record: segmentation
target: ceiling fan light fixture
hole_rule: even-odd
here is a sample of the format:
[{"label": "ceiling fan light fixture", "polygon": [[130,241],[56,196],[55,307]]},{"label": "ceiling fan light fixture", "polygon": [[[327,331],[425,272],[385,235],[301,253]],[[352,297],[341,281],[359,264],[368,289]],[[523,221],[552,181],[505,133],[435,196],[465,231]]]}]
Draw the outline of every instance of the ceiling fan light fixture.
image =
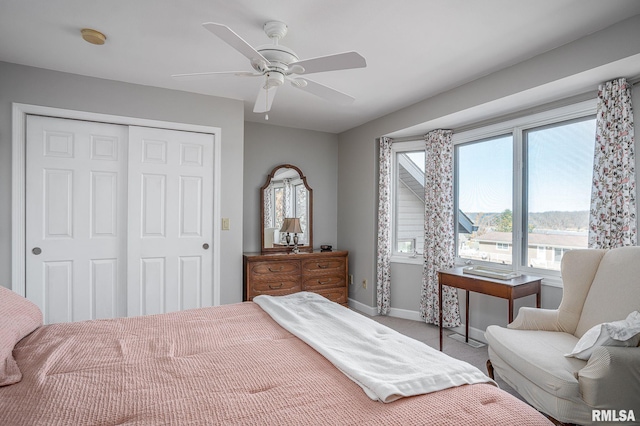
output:
[{"label": "ceiling fan light fixture", "polygon": [[276,87],[280,86],[284,83],[285,79],[284,75],[282,73],[278,72],[269,72],[265,74],[265,85],[263,86],[266,90],[272,87]]},{"label": "ceiling fan light fixture", "polygon": [[88,28],[82,28],[81,31],[82,38],[89,43],[96,45],[102,45],[105,43],[106,37],[104,34],[96,30]]}]

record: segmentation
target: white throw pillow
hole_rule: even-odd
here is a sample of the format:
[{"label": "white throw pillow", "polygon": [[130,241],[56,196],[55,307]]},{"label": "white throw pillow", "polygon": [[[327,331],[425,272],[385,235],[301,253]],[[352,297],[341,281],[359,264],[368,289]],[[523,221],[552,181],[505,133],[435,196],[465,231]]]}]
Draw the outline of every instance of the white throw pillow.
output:
[{"label": "white throw pillow", "polygon": [[640,341],[640,312],[634,311],[623,320],[608,323],[598,324],[587,331],[578,342],[571,353],[564,355],[567,357],[575,357],[584,360],[588,360],[595,349],[600,346],[614,346],[633,347],[637,346]]}]

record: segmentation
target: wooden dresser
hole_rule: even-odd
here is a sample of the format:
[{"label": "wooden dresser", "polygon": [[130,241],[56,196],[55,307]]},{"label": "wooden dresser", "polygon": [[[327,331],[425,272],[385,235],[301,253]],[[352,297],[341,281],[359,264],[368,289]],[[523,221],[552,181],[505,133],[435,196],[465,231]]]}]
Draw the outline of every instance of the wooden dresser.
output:
[{"label": "wooden dresser", "polygon": [[317,252],[296,254],[284,253],[265,254],[255,253],[245,253],[243,257],[244,300],[249,301],[260,294],[279,295],[284,295],[302,291],[311,291],[322,295],[331,300],[346,306],[348,302],[348,251]]}]

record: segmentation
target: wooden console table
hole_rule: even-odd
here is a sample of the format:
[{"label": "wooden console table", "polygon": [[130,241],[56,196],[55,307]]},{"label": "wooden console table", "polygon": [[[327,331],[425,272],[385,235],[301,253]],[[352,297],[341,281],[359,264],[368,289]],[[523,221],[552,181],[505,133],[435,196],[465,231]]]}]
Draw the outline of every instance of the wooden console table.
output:
[{"label": "wooden console table", "polygon": [[[524,275],[514,278],[506,280],[496,279],[475,275],[465,274],[462,267],[458,267],[447,270],[438,272],[439,307],[442,307],[442,286],[444,285],[465,290],[466,294],[465,335],[465,342],[468,342],[469,330],[469,291],[480,293],[509,300],[509,323],[513,322],[513,301],[515,299],[534,294],[536,295],[536,307],[540,309],[541,303],[541,284],[542,278]],[[443,340],[442,309],[439,309],[439,335],[440,349],[442,352]]]}]

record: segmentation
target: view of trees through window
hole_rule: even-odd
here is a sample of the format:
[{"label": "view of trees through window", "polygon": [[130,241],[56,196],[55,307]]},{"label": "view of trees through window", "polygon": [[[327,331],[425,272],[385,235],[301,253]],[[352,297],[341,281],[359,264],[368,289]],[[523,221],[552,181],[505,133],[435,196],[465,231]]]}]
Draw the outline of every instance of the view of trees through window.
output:
[{"label": "view of trees through window", "polygon": [[482,140],[458,146],[456,149],[458,200],[459,217],[457,230],[458,246],[458,256],[466,259],[508,264],[512,264],[512,236],[513,220],[512,209],[513,187],[513,136],[509,134]]},{"label": "view of trees through window", "polygon": [[[527,125],[528,118],[524,118],[512,127],[508,124],[468,132],[454,141],[455,146],[456,226],[457,256],[462,259],[512,265],[514,269],[531,268],[558,271],[562,257],[569,250],[587,247],[592,173],[595,142],[595,119],[592,110],[585,108],[577,112],[549,112],[534,125]],[[393,173],[393,252],[400,257],[411,257],[422,254],[424,243],[424,189],[425,153],[422,141],[397,143],[394,148]],[[486,135],[477,138],[473,135]]]},{"label": "view of trees through window", "polygon": [[[523,152],[521,187],[515,190],[522,197],[521,215],[514,217],[513,209],[514,177],[521,171],[514,166],[512,134],[482,140],[457,146],[456,151],[459,218],[457,230],[458,257],[504,264],[518,263],[523,266],[559,271],[561,256],[568,250],[587,247],[593,153],[595,141],[595,120],[590,117],[522,131]],[[522,240],[514,239],[513,232],[515,223],[524,231]],[[515,259],[514,243],[520,245],[521,260]]]}]

